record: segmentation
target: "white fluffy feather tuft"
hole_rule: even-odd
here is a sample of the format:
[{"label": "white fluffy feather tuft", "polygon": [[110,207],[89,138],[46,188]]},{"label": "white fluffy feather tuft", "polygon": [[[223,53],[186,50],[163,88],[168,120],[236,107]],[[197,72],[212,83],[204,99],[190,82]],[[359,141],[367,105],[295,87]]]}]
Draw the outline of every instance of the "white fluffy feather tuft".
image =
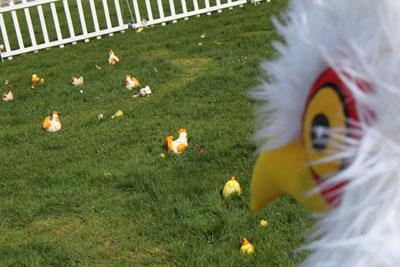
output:
[{"label": "white fluffy feather tuft", "polygon": [[[388,0],[293,0],[282,25],[275,20],[276,27],[285,40],[285,44],[276,43],[275,47],[281,56],[275,62],[263,62],[262,66],[272,82],[265,81],[251,93],[254,98],[268,102],[257,110],[260,128],[254,138],[260,145],[262,150],[271,150],[282,146],[301,138],[301,124],[307,96],[313,84],[320,74],[329,67],[336,70],[355,97],[359,110],[362,138],[358,140],[346,140],[348,145],[331,157],[351,157],[353,161],[350,167],[328,180],[331,184],[346,180],[348,184],[344,189],[342,203],[328,214],[323,215],[317,224],[313,240],[307,247],[313,251],[303,264],[307,266],[398,266],[400,261],[400,88],[400,1]],[[360,90],[353,79],[349,79],[341,73],[346,73],[369,84],[373,92],[367,93]],[[377,116],[373,123],[367,123],[365,119],[369,109]]]}]

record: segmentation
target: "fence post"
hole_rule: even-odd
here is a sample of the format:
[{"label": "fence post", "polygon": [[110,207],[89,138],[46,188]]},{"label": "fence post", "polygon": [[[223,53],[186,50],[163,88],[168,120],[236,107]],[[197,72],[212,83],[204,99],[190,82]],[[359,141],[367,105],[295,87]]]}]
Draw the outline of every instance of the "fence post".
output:
[{"label": "fence post", "polygon": [[[54,23],[56,30],[57,37],[58,41],[61,41],[62,39],[61,31],[60,27],[57,13],[56,8],[54,2],[53,2],[49,4],[51,5],[50,6],[53,18]],[[60,48],[63,48],[64,46],[65,45],[60,45]]]},{"label": "fence post", "polygon": [[[123,25],[123,21],[121,12],[121,8],[119,2],[119,0],[114,0],[114,2],[117,14],[118,22],[119,26],[122,26]],[[125,32],[124,30],[120,32]]]},{"label": "fence post", "polygon": [[[75,38],[75,34],[74,30],[70,13],[68,2],[68,0],[63,0],[64,9],[67,21],[69,31],[70,35],[70,38],[73,39]],[[72,44],[75,45],[76,43],[76,41],[73,41]]]},{"label": "fence post", "polygon": [[[221,0],[216,0],[216,5],[219,6],[221,5]],[[222,11],[222,9],[218,9],[218,13],[221,13]]]},{"label": "fence post", "polygon": [[[232,2],[232,0],[228,0],[228,2],[226,3],[231,4]],[[231,10],[234,8],[231,6],[228,8]]]},{"label": "fence post", "polygon": [[[16,33],[19,46],[20,49],[23,49],[24,47],[24,45],[20,29],[17,15],[15,10],[14,9],[11,13],[15,30]],[[11,7],[14,6],[14,2],[12,1],[9,3]]]},{"label": "fence post", "polygon": [[[34,32],[31,18],[29,9],[28,8],[24,8],[24,11],[27,24],[29,33],[31,40],[32,46],[37,46],[36,39]],[[26,0],[23,0],[22,3],[26,3]]]},{"label": "fence post", "polygon": [[[205,7],[206,9],[210,9],[210,5],[209,0],[205,0]],[[207,15],[211,15],[211,12],[207,12]]]},{"label": "fence post", "polygon": [[[186,0],[181,0],[182,8],[183,13],[187,13],[187,11]],[[187,16],[183,19],[188,20],[188,17]]]},{"label": "fence post", "polygon": [[[193,0],[194,10],[197,11],[199,10],[199,8],[197,0]],[[200,14],[196,15],[198,17],[201,15],[198,15]]]},{"label": "fence post", "polygon": [[[85,20],[82,6],[81,0],[76,0],[77,4],[78,10],[79,15],[82,28],[83,34],[83,35],[87,35],[87,29]],[[89,42],[89,39],[86,39],[83,41],[88,42]]]},{"label": "fence post", "polygon": [[153,20],[153,16],[150,2],[149,0],[145,0],[146,7],[148,16],[148,21],[152,21]]},{"label": "fence post", "polygon": [[[107,0],[103,0],[102,3],[103,1],[103,6],[106,20],[107,28],[107,29],[111,29],[112,28],[110,16],[108,6]],[[113,36],[113,33],[109,33],[109,36]]]},{"label": "fence post", "polygon": [[[95,29],[95,32],[99,32],[100,30],[98,21],[97,14],[95,6],[94,0],[89,0],[90,7],[91,9],[92,17]],[[96,39],[101,39],[101,35],[100,35],[96,37],[98,38]]]},{"label": "fence post", "polygon": [[[169,0],[170,9],[171,13],[171,17],[175,17],[176,15],[175,9],[174,2],[173,0]],[[173,23],[175,23],[178,21],[175,19],[174,18]]]},{"label": "fence post", "polygon": [[7,33],[6,28],[4,21],[3,15],[4,14],[0,13],[0,28],[2,33],[4,45],[5,46],[5,50],[6,52],[11,51],[10,45],[9,42]]},{"label": "fence post", "polygon": [[42,5],[38,5],[37,8],[39,16],[41,26],[44,39],[45,43],[47,44],[49,43],[49,39],[48,35],[47,28],[43,12]]},{"label": "fence post", "polygon": [[[161,19],[163,19],[165,17],[164,14],[162,2],[161,0],[157,0],[158,7],[160,18]],[[162,22],[162,26],[164,26],[167,24],[164,22]]]},{"label": "fence post", "polygon": [[135,13],[136,21],[137,24],[141,22],[141,19],[138,5],[137,0],[133,0],[133,4]]}]

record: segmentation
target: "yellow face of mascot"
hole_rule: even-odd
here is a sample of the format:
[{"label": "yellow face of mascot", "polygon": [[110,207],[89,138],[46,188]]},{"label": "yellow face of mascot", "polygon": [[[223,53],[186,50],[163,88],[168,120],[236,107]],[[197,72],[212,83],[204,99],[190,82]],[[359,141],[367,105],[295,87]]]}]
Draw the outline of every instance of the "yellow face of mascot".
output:
[{"label": "yellow face of mascot", "polygon": [[[302,138],[287,145],[271,151],[262,152],[259,156],[253,174],[251,185],[251,210],[260,211],[266,204],[282,194],[289,193],[297,199],[302,205],[315,212],[323,212],[340,203],[341,190],[346,182],[334,184],[326,184],[329,178],[345,168],[351,163],[348,159],[332,157],[345,145],[346,137],[355,138],[356,124],[359,121],[355,101],[350,91],[332,69],[326,69],[315,82],[308,95],[302,119]],[[341,128],[341,131],[333,130]]]},{"label": "yellow face of mascot", "polygon": [[285,41],[272,43],[278,56],[262,63],[263,75],[260,80],[261,84],[250,92],[253,99],[264,102],[255,109],[258,129],[253,137],[260,151],[251,182],[251,210],[258,211],[281,194],[289,193],[308,209],[319,214],[308,242],[303,246],[311,251],[302,266],[398,266],[400,261],[400,76],[400,1],[392,0],[288,0],[288,8],[275,22],[277,33]]}]

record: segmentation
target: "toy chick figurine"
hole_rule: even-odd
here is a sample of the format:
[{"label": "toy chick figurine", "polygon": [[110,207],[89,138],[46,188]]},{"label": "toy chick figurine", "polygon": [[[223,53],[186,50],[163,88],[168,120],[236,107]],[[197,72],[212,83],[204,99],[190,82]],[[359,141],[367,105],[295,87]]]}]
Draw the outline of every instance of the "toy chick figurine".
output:
[{"label": "toy chick figurine", "polygon": [[109,55],[108,64],[110,65],[114,65],[116,63],[120,62],[120,59],[114,54],[113,50],[110,50]]},{"label": "toy chick figurine", "polygon": [[128,90],[132,90],[130,89],[135,88],[140,85],[139,81],[134,77],[129,76],[131,75],[126,75],[126,87]]},{"label": "toy chick figurine", "polygon": [[178,131],[179,137],[175,140],[173,140],[173,136],[168,136],[165,141],[165,144],[172,152],[180,154],[184,149],[185,150],[188,145],[187,140],[187,130],[185,129],[181,129]]},{"label": "toy chick figurine", "polygon": [[84,82],[84,80],[82,76],[81,76],[78,78],[74,76],[73,75],[71,80],[73,85],[76,86],[82,85]]},{"label": "toy chick figurine", "polygon": [[54,110],[52,116],[47,116],[44,121],[43,123],[43,127],[46,131],[51,132],[56,132],[60,130],[61,130],[61,123],[59,119],[58,113],[55,111]]},{"label": "toy chick figurine", "polygon": [[4,92],[3,95],[3,100],[6,101],[6,102],[14,99],[13,97],[13,94],[10,90],[8,93]]},{"label": "toy chick figurine", "polygon": [[242,253],[253,254],[254,252],[254,246],[245,238],[243,238],[243,243],[240,250],[241,250]]}]

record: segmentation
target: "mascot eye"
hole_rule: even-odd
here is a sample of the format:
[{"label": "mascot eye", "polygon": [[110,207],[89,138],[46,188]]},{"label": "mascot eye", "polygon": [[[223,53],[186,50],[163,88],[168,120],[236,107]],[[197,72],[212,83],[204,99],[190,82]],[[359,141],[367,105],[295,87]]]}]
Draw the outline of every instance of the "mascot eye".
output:
[{"label": "mascot eye", "polygon": [[315,180],[320,183],[327,179],[345,167],[347,164],[343,158],[336,157],[332,158],[335,154],[341,152],[346,145],[345,138],[351,136],[351,127],[350,120],[358,121],[354,100],[349,90],[332,69],[327,69],[318,79],[313,86],[307,99],[306,108],[303,119],[303,140],[306,158]]},{"label": "mascot eye", "polygon": [[324,151],[326,148],[328,144],[329,138],[329,121],[327,117],[322,113],[319,113],[313,118],[311,128],[311,140],[312,146],[315,151]]},{"label": "mascot eye", "polygon": [[346,135],[346,110],[343,104],[343,98],[336,84],[324,84],[316,90],[309,100],[304,118],[303,131],[303,140],[305,148],[306,157],[312,171],[315,176],[320,179],[326,179],[342,168],[343,162],[339,160],[323,162],[336,153],[339,147],[343,146],[343,138],[339,138],[339,135]]}]

